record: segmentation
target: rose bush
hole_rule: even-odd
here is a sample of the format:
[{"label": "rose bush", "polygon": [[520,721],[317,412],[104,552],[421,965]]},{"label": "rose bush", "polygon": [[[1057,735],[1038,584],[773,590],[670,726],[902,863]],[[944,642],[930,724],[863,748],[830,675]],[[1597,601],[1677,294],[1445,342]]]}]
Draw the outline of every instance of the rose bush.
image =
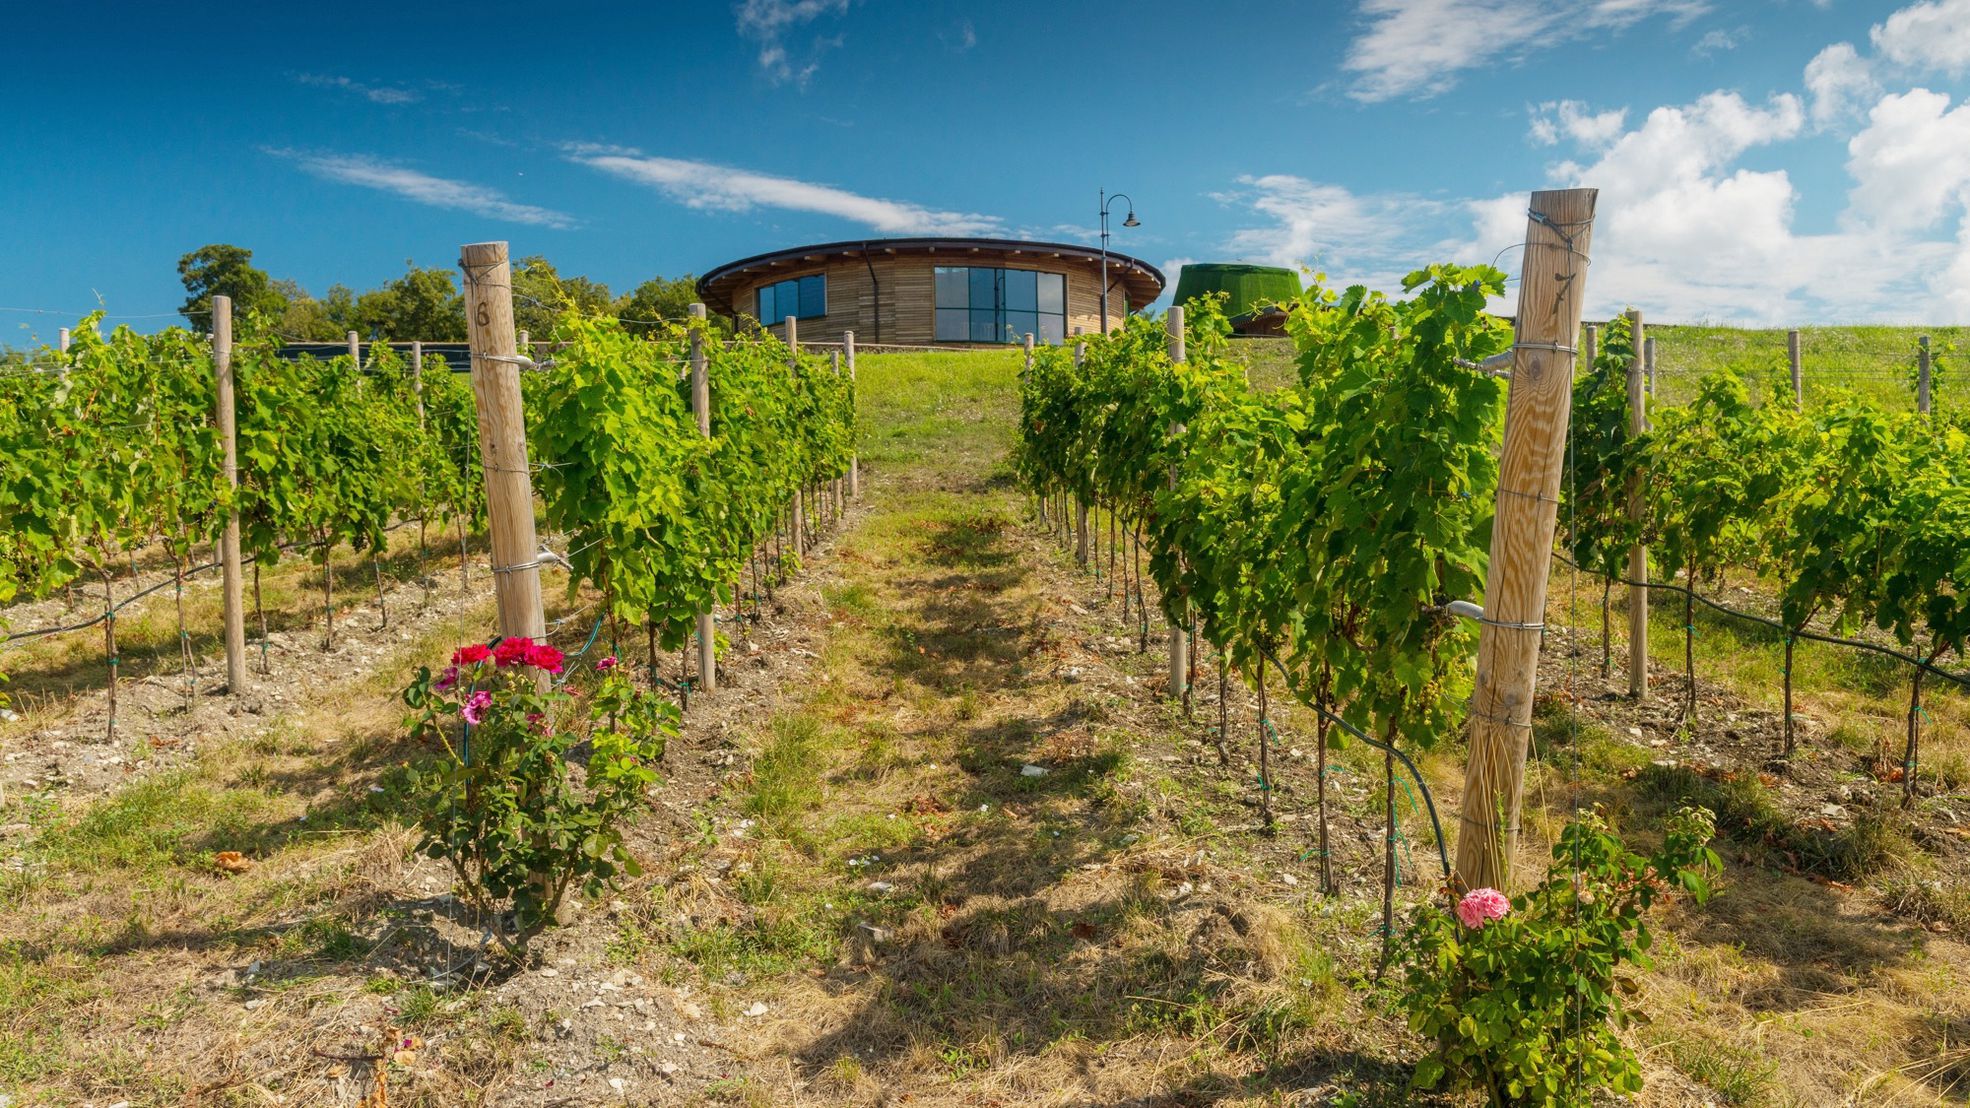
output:
[{"label": "rose bush", "polygon": [[1706,809],[1681,810],[1668,824],[1661,849],[1647,858],[1628,852],[1597,815],[1566,826],[1552,852],[1554,863],[1544,883],[1511,900],[1495,889],[1472,889],[1447,913],[1431,905],[1420,908],[1399,947],[1405,972],[1399,1004],[1412,1029],[1431,1041],[1435,1050],[1418,1064],[1413,1084],[1428,1089],[1443,1083],[1483,1092],[1494,1106],[1564,1108],[1594,1104],[1599,1089],[1632,1095],[1641,1085],[1639,1064],[1617,1033],[1628,1019],[1623,994],[1637,990],[1635,982],[1619,973],[1625,966],[1646,967],[1651,939],[1646,912],[1658,898],[1680,889],[1701,904],[1721,861],[1709,845],[1715,821]]},{"label": "rose bush", "polygon": [[642,802],[679,717],[675,705],[636,688],[610,658],[595,666],[600,680],[579,695],[538,675],[563,673],[567,659],[557,647],[517,637],[460,648],[436,678],[426,666],[404,691],[413,736],[433,742],[443,753],[423,765],[405,768],[413,821],[424,834],[418,848],[451,864],[467,899],[495,920],[489,932],[514,955],[555,918],[570,886],[592,897],[640,870],[621,840],[620,825]]}]

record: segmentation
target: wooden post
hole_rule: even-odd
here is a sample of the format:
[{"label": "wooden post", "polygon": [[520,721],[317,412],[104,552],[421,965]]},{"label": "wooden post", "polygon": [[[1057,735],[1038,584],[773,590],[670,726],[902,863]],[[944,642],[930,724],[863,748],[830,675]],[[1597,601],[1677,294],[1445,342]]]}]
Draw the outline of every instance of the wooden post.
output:
[{"label": "wooden post", "polygon": [[420,428],[425,427],[426,417],[422,386],[423,352],[421,341],[413,341],[411,352],[411,373],[414,397]]},{"label": "wooden post", "polygon": [[460,258],[471,355],[471,379],[477,413],[483,473],[486,487],[499,632],[503,636],[544,637],[545,627],[538,564],[539,557],[512,308],[511,271],[506,241],[463,245]]},{"label": "wooden post", "polygon": [[[1086,565],[1089,557],[1089,508],[1086,502],[1076,496],[1076,541],[1075,556],[1078,564]],[[1078,326],[1074,330],[1076,341],[1073,354],[1074,365],[1077,370],[1081,368],[1085,361],[1087,344],[1081,337],[1083,329]]]},{"label": "wooden post", "polygon": [[[1646,697],[1648,656],[1648,563],[1646,545],[1638,542],[1631,546],[1627,563],[1629,644],[1629,694],[1638,699]],[[1633,348],[1627,382],[1630,436],[1640,436],[1647,428],[1647,404],[1644,389],[1642,353],[1646,339],[1646,326],[1640,309],[1629,309]],[[1631,522],[1640,524],[1644,515],[1642,475],[1637,471],[1628,477],[1627,508]]]},{"label": "wooden post", "polygon": [[[856,379],[856,342],[853,330],[844,332],[844,351],[850,385],[851,395],[855,393]],[[859,451],[851,450],[848,477],[848,494],[851,499],[859,499],[861,494],[859,474]],[[859,410],[859,397],[855,406]]]},{"label": "wooden post", "polygon": [[[229,695],[242,695],[248,687],[239,517],[236,505],[227,515],[220,542],[222,569],[224,643]],[[222,473],[227,487],[237,495],[238,484],[235,399],[232,366],[232,305],[230,297],[221,295],[212,298],[212,342],[215,379],[215,418],[223,450]]]},{"label": "wooden post", "polygon": [[1793,329],[1788,332],[1788,356],[1792,388],[1794,393],[1796,410],[1803,410],[1803,382],[1801,352],[1801,332],[1797,329]]},{"label": "wooden post", "polygon": [[1598,332],[1598,324],[1587,323],[1583,327],[1584,336],[1578,364],[1590,368],[1594,365],[1597,354]]},{"label": "wooden post", "polygon": [[1918,412],[1925,415],[1931,413],[1932,373],[1932,362],[1930,336],[1923,335],[1918,338],[1918,365],[1917,404]]},{"label": "wooden post", "polygon": [[1024,370],[1028,371],[1032,369],[1034,361],[1035,335],[1028,331],[1024,336],[1023,342],[1024,350]]},{"label": "wooden post", "polygon": [[[1187,690],[1189,666],[1189,640],[1182,618],[1187,613],[1179,606],[1177,618],[1172,619],[1169,631],[1169,647],[1168,694],[1173,698],[1183,698]],[[1181,363],[1186,361],[1184,310],[1181,306],[1171,306],[1166,314],[1166,328],[1168,336],[1168,353],[1172,362]],[[1174,436],[1182,436],[1187,428],[1179,422],[1170,429]],[[1177,468],[1172,464],[1169,475],[1170,486],[1174,489],[1177,479]]]},{"label": "wooden post", "polygon": [[[701,303],[692,303],[688,308],[691,325],[689,340],[689,361],[691,405],[700,434],[708,439],[711,435],[711,416],[707,358],[704,342],[706,307]],[[708,693],[716,692],[716,640],[714,615],[708,611],[697,615],[696,630],[698,642],[698,674],[701,691]]]},{"label": "wooden post", "polygon": [[1506,889],[1516,848],[1541,636],[1566,444],[1575,354],[1561,345],[1579,333],[1596,189],[1534,191],[1531,198],[1499,481],[1479,649],[1479,662],[1470,715],[1469,757],[1457,849],[1457,885]]},{"label": "wooden post", "polygon": [[361,370],[361,347],[359,333],[351,329],[347,334],[348,351],[355,369]]},{"label": "wooden post", "polygon": [[1644,343],[1645,367],[1645,394],[1652,399],[1655,393],[1656,359],[1656,339],[1650,336]]},{"label": "wooden post", "polygon": [[[794,493],[791,511],[792,544],[796,554],[805,554],[806,525],[803,502],[803,491],[808,475],[802,475]],[[790,351],[789,362],[790,378],[797,381],[799,365],[799,342],[797,332],[797,317],[790,315],[784,319],[785,339]]]},{"label": "wooden post", "polygon": [[70,329],[65,327],[58,330],[58,351],[65,354],[69,349],[71,344],[71,336]]}]

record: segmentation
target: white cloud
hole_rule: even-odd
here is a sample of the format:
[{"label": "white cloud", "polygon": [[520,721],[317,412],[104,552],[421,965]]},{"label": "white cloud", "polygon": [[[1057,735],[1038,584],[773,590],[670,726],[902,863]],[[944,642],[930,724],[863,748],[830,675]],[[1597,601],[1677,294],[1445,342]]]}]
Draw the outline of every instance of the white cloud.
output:
[{"label": "white cloud", "polygon": [[848,11],[853,0],[743,0],[734,7],[740,33],[759,43],[758,66],[774,84],[792,83],[804,88],[819,68],[819,57],[828,49],[841,46],[841,37],[815,39],[808,43],[802,59],[795,61],[786,44],[788,33],[827,15],[842,15]]},{"label": "white cloud", "polygon": [[1944,72],[1954,76],[1970,70],[1970,0],[1932,0],[1904,8],[1890,15],[1886,21],[1872,28],[1870,38],[1876,50],[1888,61],[1904,66]]},{"label": "white cloud", "polygon": [[463,211],[487,218],[560,229],[576,226],[574,217],[551,209],[511,201],[496,190],[472,183],[437,177],[366,155],[311,153],[287,149],[267,148],[266,153],[292,161],[303,170],[322,179],[379,190],[426,205]]},{"label": "white cloud", "polygon": [[1909,92],[1884,96],[1869,113],[1869,125],[1849,142],[1848,170],[1856,183],[1850,194],[1850,216],[1859,222],[1877,227],[1922,230],[1934,227],[1946,213],[1970,201],[1970,103],[1951,108],[1948,95],[1917,88]]},{"label": "white cloud", "polygon": [[1708,0],[1363,0],[1358,11],[1369,27],[1351,43],[1342,67],[1356,76],[1348,95],[1368,103],[1408,96],[1429,97],[1453,88],[1465,70],[1516,61],[1538,50],[1622,30],[1652,15],[1666,15],[1677,29],[1710,10]]},{"label": "white cloud", "polygon": [[1338,285],[1362,283],[1391,288],[1416,262],[1425,260],[1427,227],[1440,223],[1448,207],[1441,202],[1403,194],[1357,194],[1344,187],[1283,174],[1238,177],[1238,189],[1213,195],[1221,202],[1247,207],[1266,222],[1233,231],[1224,248],[1239,260],[1324,272]]},{"label": "white cloud", "polygon": [[1530,124],[1530,134],[1533,140],[1542,145],[1556,145],[1563,136],[1588,147],[1602,147],[1623,132],[1627,111],[1624,107],[1595,113],[1582,101],[1564,100],[1544,103],[1533,109]]},{"label": "white cloud", "polygon": [[[1937,321],[1970,314],[1970,106],[1920,89],[1876,97],[1865,126],[1849,143],[1847,203],[1831,230],[1802,233],[1794,216],[1801,199],[1792,176],[1783,169],[1750,169],[1741,163],[1753,151],[1779,146],[1805,136],[1808,111],[1799,96],[1779,95],[1757,104],[1725,90],[1654,110],[1634,126],[1597,122],[1609,113],[1551,103],[1531,109],[1533,133],[1573,155],[1548,167],[1553,186],[1600,188],[1588,281],[1589,316],[1605,316],[1632,304],[1665,321],[1715,320],[1773,325],[1811,321]],[[1240,187],[1216,197],[1260,217],[1225,240],[1226,253],[1285,265],[1320,260],[1336,279],[1392,290],[1401,274],[1427,261],[1491,262],[1515,272],[1526,229],[1525,193],[1442,202],[1391,194],[1357,194],[1337,185],[1278,175],[1240,178]]]},{"label": "white cloud", "polygon": [[346,76],[302,73],[293,78],[300,84],[316,87],[336,89],[361,96],[375,103],[387,105],[401,105],[416,102],[423,97],[416,91],[399,87],[371,85],[360,82]]},{"label": "white cloud", "polygon": [[991,235],[1004,233],[1003,221],[987,215],[936,210],[912,203],[865,196],[835,187],[699,161],[645,155],[633,148],[580,144],[565,148],[569,160],[657,190],[677,202],[694,209],[739,212],[764,207],[824,214],[857,223],[887,234]]},{"label": "white cloud", "polygon": [[1867,60],[1862,58],[1851,44],[1842,42],[1824,48],[1807,65],[1804,75],[1805,86],[1810,100],[1810,114],[1815,127],[1821,129],[1833,127],[1860,113],[1863,105],[1877,97],[1881,91]]},{"label": "white cloud", "polygon": [[1731,30],[1719,29],[1712,29],[1699,38],[1691,47],[1691,55],[1699,57],[1709,57],[1717,53],[1735,50],[1750,34],[1750,28],[1742,26]]}]

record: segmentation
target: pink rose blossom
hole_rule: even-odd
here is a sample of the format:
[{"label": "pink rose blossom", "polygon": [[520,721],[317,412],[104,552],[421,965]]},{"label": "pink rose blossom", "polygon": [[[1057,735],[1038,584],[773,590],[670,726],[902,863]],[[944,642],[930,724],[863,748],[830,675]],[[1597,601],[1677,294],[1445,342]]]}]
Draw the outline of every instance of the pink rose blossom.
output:
[{"label": "pink rose blossom", "polygon": [[526,663],[541,669],[551,674],[560,674],[564,667],[564,655],[562,651],[548,644],[541,643],[532,645],[524,657]]},{"label": "pink rose blossom", "polygon": [[1495,920],[1503,918],[1511,908],[1508,898],[1498,890],[1486,887],[1474,889],[1464,895],[1455,905],[1455,913],[1462,924],[1469,928],[1478,929]]},{"label": "pink rose blossom", "polygon": [[468,723],[476,725],[482,722],[486,711],[491,707],[492,699],[491,693],[486,690],[478,690],[471,694],[461,709],[461,714]]},{"label": "pink rose blossom", "polygon": [[460,671],[458,665],[450,665],[433,684],[432,688],[438,692],[447,692],[456,685],[460,679]]},{"label": "pink rose blossom", "polygon": [[601,673],[606,673],[614,669],[619,664],[616,656],[610,655],[599,660],[595,665],[596,672]]}]

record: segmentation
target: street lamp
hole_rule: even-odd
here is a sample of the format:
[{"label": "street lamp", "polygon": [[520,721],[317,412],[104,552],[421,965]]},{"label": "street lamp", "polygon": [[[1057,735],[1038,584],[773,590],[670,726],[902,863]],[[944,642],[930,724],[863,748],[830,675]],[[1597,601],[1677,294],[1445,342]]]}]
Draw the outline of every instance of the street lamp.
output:
[{"label": "street lamp", "polygon": [[1108,226],[1109,209],[1115,199],[1128,201],[1123,227],[1130,228],[1141,226],[1134,213],[1132,199],[1123,194],[1106,194],[1104,190],[1099,190],[1099,207],[1101,254],[1100,279],[1101,283],[1100,296],[1101,330],[1104,335],[1109,331],[1107,264],[1109,231]]}]

